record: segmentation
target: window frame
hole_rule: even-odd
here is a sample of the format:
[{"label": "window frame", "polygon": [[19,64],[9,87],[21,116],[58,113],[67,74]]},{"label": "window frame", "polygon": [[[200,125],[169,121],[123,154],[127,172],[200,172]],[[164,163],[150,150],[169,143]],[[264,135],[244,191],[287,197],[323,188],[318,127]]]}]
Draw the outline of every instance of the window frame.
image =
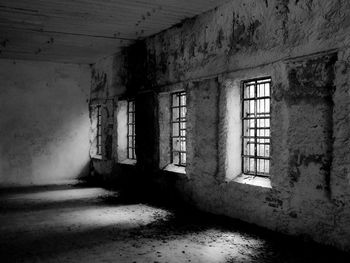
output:
[{"label": "window frame", "polygon": [[[187,133],[187,94],[185,90],[174,92],[170,93],[170,115],[171,113],[170,120],[171,125],[170,138],[170,160],[171,164],[182,167],[186,167],[187,161],[187,139],[186,141]],[[175,151],[173,140],[179,137],[180,145],[180,149]],[[174,125],[178,123],[178,136],[174,135]],[[178,110],[178,120],[173,119],[174,114],[174,110]],[[178,155],[178,161],[176,164],[174,161],[174,156],[177,151]],[[176,106],[174,100],[174,96],[178,96],[178,103]],[[183,117],[181,113],[181,108],[185,108],[185,116]],[[182,162],[182,155],[185,155],[185,162]],[[182,148],[182,143],[181,145],[182,139],[184,142],[184,151]],[[181,124],[185,123],[185,128],[181,128]],[[182,104],[182,97],[184,97],[184,104]],[[183,130],[185,133],[185,135],[182,135]]]},{"label": "window frame", "polygon": [[[262,77],[244,80],[241,83],[241,100],[242,104],[241,109],[242,132],[241,139],[242,146],[241,149],[241,161],[242,173],[245,174],[255,176],[257,177],[270,178],[271,174],[271,96],[272,78],[269,76],[265,77]],[[258,155],[257,147],[259,138],[264,141],[264,145],[269,145],[268,156],[264,156]],[[267,116],[258,117],[257,105],[259,100],[268,100],[268,111],[260,113]],[[245,101],[254,101],[254,108],[253,117],[249,117],[245,116]],[[245,121],[254,119],[254,135],[245,135]],[[246,147],[245,142],[246,139],[252,139],[253,137],[254,143],[254,154],[245,154]],[[258,96],[258,86],[262,84],[269,84],[268,90],[269,88],[268,96],[262,96]],[[248,83],[253,85],[254,89],[254,97],[245,98],[245,88]],[[264,160],[264,173],[258,170],[258,160]],[[266,122],[264,121],[264,126],[259,127],[258,120],[263,120],[261,119],[269,120],[269,124],[266,128]],[[258,135],[258,130],[268,130],[268,135],[267,137],[264,131],[264,136]],[[254,161],[254,171],[250,171],[250,161],[252,158]],[[246,169],[245,163],[245,159],[249,160],[248,168]],[[266,168],[265,164],[266,160],[268,164],[268,172],[265,172]],[[263,94],[265,95],[265,89]],[[265,142],[266,139],[269,142]],[[264,146],[264,152],[266,150]],[[250,109],[250,103],[249,106]],[[265,104],[264,107],[265,110]]]},{"label": "window frame", "polygon": [[[135,122],[136,110],[135,103],[135,99],[128,99],[127,102],[127,149],[126,147],[127,153],[127,159],[134,160],[136,160],[136,146],[135,148],[136,142],[136,137]],[[130,106],[132,103],[132,111],[130,111]],[[129,138],[131,138],[131,146],[130,143]],[[130,120],[130,115],[132,116],[131,121]],[[131,135],[130,132],[130,127],[131,129]],[[131,155],[130,153],[131,150]]]}]

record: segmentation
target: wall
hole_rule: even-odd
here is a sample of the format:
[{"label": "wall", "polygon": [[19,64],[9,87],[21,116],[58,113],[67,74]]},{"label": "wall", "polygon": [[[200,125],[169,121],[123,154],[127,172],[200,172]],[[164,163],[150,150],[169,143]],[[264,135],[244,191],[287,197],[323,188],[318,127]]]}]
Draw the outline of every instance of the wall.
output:
[{"label": "wall", "polygon": [[[116,98],[134,93],[142,104],[157,109],[153,96],[143,94],[157,94],[178,89],[182,85],[188,92],[188,163],[186,176],[166,173],[154,168],[159,159],[156,154],[164,150],[159,148],[159,124],[153,120],[159,117],[145,112],[145,107],[136,110],[136,120],[142,121],[142,130],[138,128],[136,142],[137,152],[141,157],[137,164],[144,177],[153,182],[164,192],[182,198],[203,210],[236,218],[281,232],[304,237],[350,251],[350,146],[349,108],[350,38],[350,2],[345,0],[329,1],[268,0],[264,1],[240,0],[229,3],[140,42],[114,57],[101,61],[94,66],[96,71],[109,71],[101,65],[112,59],[114,68],[109,80],[119,85],[111,85]],[[272,76],[272,150],[271,179],[268,184],[250,183],[238,180],[237,168],[231,159],[237,159],[237,153],[233,151],[239,143],[233,141],[231,136],[238,137],[239,131],[232,132],[237,115],[230,115],[230,105],[241,107],[230,96],[239,94],[239,81],[260,76]],[[122,171],[113,176],[124,176]]]},{"label": "wall", "polygon": [[89,66],[24,61],[0,60],[0,102],[1,106],[0,115],[0,186],[21,185],[32,185],[60,183],[77,178],[86,174],[88,170],[89,160],[89,151],[88,136],[90,124],[88,110],[88,104],[91,74]]},{"label": "wall", "polygon": [[[92,173],[98,176],[108,176],[115,170],[114,165],[118,160],[117,136],[118,132],[117,118],[118,116],[117,107],[118,101],[117,97],[125,92],[125,89],[118,77],[123,74],[117,70],[122,62],[120,58],[116,59],[114,56],[102,59],[95,64],[92,70],[92,80],[90,96],[90,115],[92,126],[91,124],[90,141],[90,156],[92,159],[93,169]],[[96,158],[94,153],[96,150],[96,136],[97,132],[96,127],[96,112],[93,110],[95,105],[101,105],[102,123],[102,152],[101,157]],[[109,139],[110,143],[106,143]]]}]

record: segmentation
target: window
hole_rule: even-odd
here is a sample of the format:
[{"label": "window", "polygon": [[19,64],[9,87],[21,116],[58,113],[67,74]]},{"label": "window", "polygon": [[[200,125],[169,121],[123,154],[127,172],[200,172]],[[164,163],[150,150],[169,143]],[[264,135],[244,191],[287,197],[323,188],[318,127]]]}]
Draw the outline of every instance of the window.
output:
[{"label": "window", "polygon": [[270,117],[271,87],[271,78],[262,78],[260,79],[256,79],[245,81],[243,82],[242,93],[243,100],[242,101],[242,123],[243,121],[242,130],[242,173],[263,177],[269,177],[270,171],[270,123],[271,115]]},{"label": "window", "polygon": [[97,105],[97,134],[96,141],[97,155],[101,155],[102,153],[102,120],[101,105]]},{"label": "window", "polygon": [[135,101],[133,100],[128,100],[127,105],[127,158],[129,159],[136,160],[135,147],[135,139],[136,135],[135,130]]},{"label": "window", "polygon": [[186,94],[183,90],[182,92],[171,93],[171,163],[180,166],[186,166],[186,114],[187,110],[186,105]]}]

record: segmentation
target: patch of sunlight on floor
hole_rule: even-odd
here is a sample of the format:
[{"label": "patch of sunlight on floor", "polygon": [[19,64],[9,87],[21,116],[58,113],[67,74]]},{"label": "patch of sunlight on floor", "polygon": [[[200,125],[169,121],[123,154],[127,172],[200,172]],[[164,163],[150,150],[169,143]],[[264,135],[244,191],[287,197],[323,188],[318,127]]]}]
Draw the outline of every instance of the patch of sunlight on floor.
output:
[{"label": "patch of sunlight on floor", "polygon": [[23,231],[28,230],[28,226],[30,226],[31,231],[40,231],[50,227],[55,228],[55,231],[59,231],[68,227],[79,225],[78,232],[91,230],[111,226],[121,229],[130,229],[148,225],[159,220],[165,220],[171,213],[165,210],[151,207],[141,204],[135,205],[126,205],[113,207],[111,206],[88,206],[83,208],[57,209],[56,212],[48,211],[44,213],[41,211],[24,213],[20,218],[18,215],[6,215],[6,218],[10,220],[15,227],[9,228],[5,225],[0,225],[0,230],[8,232],[12,229],[14,231]]},{"label": "patch of sunlight on floor", "polygon": [[151,208],[146,205],[126,205],[118,207],[102,207],[85,209],[68,213],[67,213],[54,224],[56,225],[61,223],[59,222],[64,222],[63,224],[79,224],[83,226],[102,227],[112,225],[114,225],[119,228],[132,228],[147,225],[160,219],[165,219],[170,213],[164,210],[160,209]]},{"label": "patch of sunlight on floor", "polygon": [[70,200],[86,199],[90,198],[94,198],[99,195],[103,195],[109,192],[105,190],[100,188],[89,188],[85,189],[75,189],[53,190],[34,193],[24,193],[14,194],[6,198],[10,201],[31,202],[29,203],[38,202],[58,202]]}]

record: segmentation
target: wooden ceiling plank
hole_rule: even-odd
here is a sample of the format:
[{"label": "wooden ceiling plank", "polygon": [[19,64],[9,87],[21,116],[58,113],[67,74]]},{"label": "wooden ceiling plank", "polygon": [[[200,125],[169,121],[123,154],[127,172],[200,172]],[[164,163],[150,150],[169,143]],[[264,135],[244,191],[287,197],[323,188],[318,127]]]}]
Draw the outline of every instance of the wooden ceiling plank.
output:
[{"label": "wooden ceiling plank", "polygon": [[37,60],[52,60],[76,63],[93,63],[98,57],[107,56],[120,51],[123,47],[129,45],[138,39],[153,35],[170,27],[180,22],[185,18],[192,17],[213,8],[227,0],[98,0],[15,0],[0,0],[0,41],[6,44],[0,45],[0,58],[10,57]]}]

